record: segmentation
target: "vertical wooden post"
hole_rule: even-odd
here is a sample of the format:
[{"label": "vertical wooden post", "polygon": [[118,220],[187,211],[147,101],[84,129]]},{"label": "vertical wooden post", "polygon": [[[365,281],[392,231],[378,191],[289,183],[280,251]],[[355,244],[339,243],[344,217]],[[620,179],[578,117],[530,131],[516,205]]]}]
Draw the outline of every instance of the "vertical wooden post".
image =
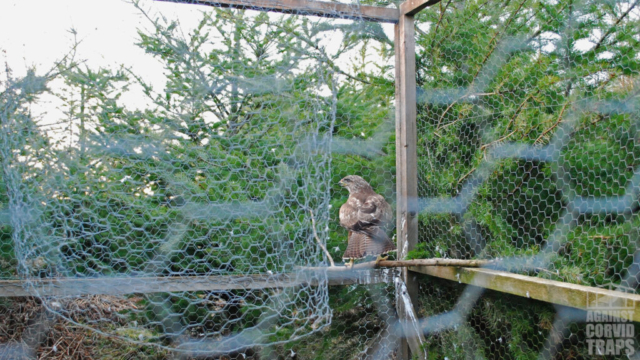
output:
[{"label": "vertical wooden post", "polygon": [[[417,153],[416,149],[417,137],[416,112],[416,79],[414,15],[400,15],[398,23],[395,28],[396,102],[396,171],[397,193],[397,234],[398,258],[402,259],[418,244],[417,194]],[[417,304],[418,285],[414,274],[409,273],[407,269],[402,268],[402,277],[412,304]],[[398,359],[409,359],[410,353],[408,340],[404,337],[400,345]],[[397,301],[398,319],[403,322],[407,317],[407,312],[414,309],[406,309],[402,301]],[[396,294],[399,300],[402,294]]]},{"label": "vertical wooden post", "polygon": [[[396,27],[396,157],[397,205],[397,232],[398,258],[402,259],[417,245],[418,237],[417,196],[417,156],[416,145],[417,141],[416,108],[416,77],[415,54],[414,16],[403,15]],[[417,287],[409,285],[413,280],[407,277],[405,268],[403,276],[412,299],[415,299]]]}]

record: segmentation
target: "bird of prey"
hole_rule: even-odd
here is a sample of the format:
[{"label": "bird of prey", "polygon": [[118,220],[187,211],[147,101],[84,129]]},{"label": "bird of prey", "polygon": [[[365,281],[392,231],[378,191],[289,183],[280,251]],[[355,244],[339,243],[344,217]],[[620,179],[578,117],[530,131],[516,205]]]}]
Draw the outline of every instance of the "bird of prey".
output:
[{"label": "bird of prey", "polygon": [[387,235],[386,231],[393,218],[392,210],[390,206],[381,195],[375,193],[373,189],[362,177],[355,175],[349,175],[340,180],[339,184],[346,188],[350,194],[346,203],[342,205],[339,212],[340,224],[349,231],[347,248],[343,256],[343,260],[349,260],[352,267],[355,259],[360,259],[370,255],[378,256],[376,263],[384,258],[379,256],[397,250]]}]

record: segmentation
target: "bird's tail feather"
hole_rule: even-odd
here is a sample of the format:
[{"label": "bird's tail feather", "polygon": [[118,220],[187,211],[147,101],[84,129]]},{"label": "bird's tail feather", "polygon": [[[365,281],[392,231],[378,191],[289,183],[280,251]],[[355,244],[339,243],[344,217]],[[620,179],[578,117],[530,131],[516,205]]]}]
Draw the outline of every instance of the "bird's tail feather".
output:
[{"label": "bird's tail feather", "polygon": [[395,251],[396,248],[383,229],[376,227],[369,228],[367,232],[350,232],[347,249],[343,255],[343,259],[359,259],[368,256],[375,256],[384,254]]}]

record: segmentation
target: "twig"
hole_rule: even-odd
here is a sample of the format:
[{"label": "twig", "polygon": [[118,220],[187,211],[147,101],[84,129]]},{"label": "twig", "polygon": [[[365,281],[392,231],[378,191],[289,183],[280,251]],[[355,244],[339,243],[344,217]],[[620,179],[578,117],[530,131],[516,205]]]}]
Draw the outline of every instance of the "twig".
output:
[{"label": "twig", "polygon": [[534,270],[538,271],[542,271],[550,274],[554,276],[559,277],[560,275],[558,273],[551,271],[550,270],[538,267],[535,267]]},{"label": "twig", "polygon": [[[489,52],[485,56],[473,78],[472,83],[474,83],[489,58],[497,48],[497,44],[496,46],[492,47]],[[520,11],[526,2],[527,1],[523,1],[520,5],[509,18],[505,24],[503,28],[504,31],[507,31],[510,24]],[[495,43],[499,42],[496,39],[499,34],[502,32],[498,29],[489,42],[489,46],[490,45],[495,42]]]},{"label": "twig", "polygon": [[85,338],[84,334],[82,337],[83,338],[78,341],[77,340],[77,344],[76,346],[73,350],[73,353],[69,355],[71,356],[74,355],[77,351],[80,345],[81,345]]},{"label": "twig", "polygon": [[525,181],[527,181],[530,175],[531,175],[531,171],[533,170],[533,165],[531,165],[524,176],[523,176],[521,180],[514,190],[509,193],[507,197],[513,196],[515,193],[516,192],[521,188]]},{"label": "twig", "polygon": [[39,357],[39,359],[46,359],[49,354],[53,352],[53,348],[55,347],[56,349],[58,346],[62,341],[62,339],[58,339],[50,349],[52,349],[46,352],[47,353],[42,353]]},{"label": "twig", "polygon": [[335,267],[335,264],[333,259],[326,248],[317,235],[315,218],[312,210],[310,208],[310,212],[312,223],[312,228],[314,235],[315,238],[321,248],[324,252],[328,259],[331,267]]},{"label": "twig", "polygon": [[465,179],[474,172],[476,171],[476,168],[474,168],[468,172],[459,179],[457,183],[458,185]]},{"label": "twig", "polygon": [[600,48],[608,36],[612,34],[614,30],[618,28],[619,23],[637,6],[639,2],[635,1],[632,5],[630,5],[626,12],[621,15],[620,18],[616,19],[616,21],[607,31],[601,38],[593,49],[592,51],[595,52]]},{"label": "twig", "polygon": [[443,19],[444,15],[445,14],[447,9],[452,2],[452,0],[449,0],[447,4],[445,6],[443,10],[442,6],[442,2],[441,1],[439,5],[440,7],[440,15],[437,23],[433,32],[434,35],[430,45],[430,49],[433,50],[434,44],[438,31]]},{"label": "twig", "polygon": [[[507,132],[512,123],[514,123],[521,110],[530,98],[532,98],[535,93],[532,93],[528,95],[523,102],[519,105],[514,114],[511,118],[505,129],[505,133]],[[539,90],[535,92],[539,92]]]},{"label": "twig", "polygon": [[452,125],[460,121],[463,118],[458,118],[458,119],[448,123],[441,126],[441,123],[444,117],[453,106],[459,101],[468,97],[475,96],[486,96],[499,95],[499,93],[497,92],[492,92],[490,93],[468,93],[453,101],[442,114],[439,119],[435,130],[436,131],[443,129]]},{"label": "twig", "polygon": [[495,140],[491,142],[481,146],[480,149],[482,151],[489,147],[490,146],[496,143],[499,143],[505,140],[515,133],[518,129],[516,128],[510,133],[506,135],[499,139]]},{"label": "twig", "polygon": [[590,236],[587,238],[594,239],[607,240],[613,238],[615,238],[615,236],[599,235],[592,235],[594,236]]},{"label": "twig", "polygon": [[565,111],[567,106],[569,105],[570,101],[567,101],[562,108],[557,120],[551,127],[543,131],[543,133],[534,141],[534,145],[544,138],[545,135],[550,132],[554,129],[559,125],[563,118],[563,115]]}]

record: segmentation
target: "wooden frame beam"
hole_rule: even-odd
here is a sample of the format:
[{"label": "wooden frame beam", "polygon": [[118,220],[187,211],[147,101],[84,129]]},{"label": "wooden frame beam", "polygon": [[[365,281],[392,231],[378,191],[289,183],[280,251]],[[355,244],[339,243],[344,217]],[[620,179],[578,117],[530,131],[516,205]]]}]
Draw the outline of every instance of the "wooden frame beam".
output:
[{"label": "wooden frame beam", "polygon": [[[115,277],[93,278],[71,278],[24,280],[0,280],[0,297],[47,296],[113,295],[144,293],[197,291],[214,291],[247,290],[292,287],[307,285],[316,286],[320,284],[325,272],[317,272],[310,271],[297,274],[260,275],[235,275],[168,277],[137,277],[123,278]],[[367,270],[356,270],[348,272],[326,272],[329,286],[342,285],[392,283],[394,272],[384,269],[371,269]]]},{"label": "wooden frame beam", "polygon": [[428,7],[437,4],[442,0],[407,0],[400,5],[400,16],[405,15],[414,15],[424,9]]},{"label": "wooden frame beam", "polygon": [[[395,37],[396,105],[396,219],[397,249],[398,259],[402,260],[418,243],[418,218],[416,210],[417,192],[417,128],[416,124],[417,106],[416,102],[417,96],[415,53],[415,24],[413,15],[401,15],[395,27]],[[401,275],[404,290],[401,294],[396,286],[396,305],[399,321],[409,321],[416,312],[413,304],[417,304],[419,285],[415,276],[411,276],[406,268],[402,268]],[[407,360],[413,355],[421,359],[426,359],[426,353],[418,347],[419,339],[414,335],[406,333],[400,342],[398,352],[398,359]]]},{"label": "wooden frame beam", "polygon": [[214,7],[276,12],[299,15],[307,15],[323,17],[370,21],[374,22],[397,23],[399,15],[398,9],[361,5],[356,5],[333,2],[306,0],[155,0],[157,1],[183,3],[212,6]]},{"label": "wooden frame beam", "polygon": [[470,268],[431,266],[416,266],[408,268],[410,271],[480,287],[514,295],[584,310],[610,308],[615,309],[624,308],[630,312],[633,321],[640,322],[640,295],[573,284],[484,268]]},{"label": "wooden frame beam", "polygon": [[[417,140],[416,115],[416,92],[415,39],[414,20],[413,16],[400,16],[399,23],[395,26],[396,86],[396,188],[397,193],[396,214],[396,226],[398,259],[402,260],[417,245],[418,237],[418,219],[414,202],[417,198],[417,159],[416,144]],[[407,271],[403,268],[403,277],[410,295],[415,301],[415,290],[411,283],[407,282]]]}]

